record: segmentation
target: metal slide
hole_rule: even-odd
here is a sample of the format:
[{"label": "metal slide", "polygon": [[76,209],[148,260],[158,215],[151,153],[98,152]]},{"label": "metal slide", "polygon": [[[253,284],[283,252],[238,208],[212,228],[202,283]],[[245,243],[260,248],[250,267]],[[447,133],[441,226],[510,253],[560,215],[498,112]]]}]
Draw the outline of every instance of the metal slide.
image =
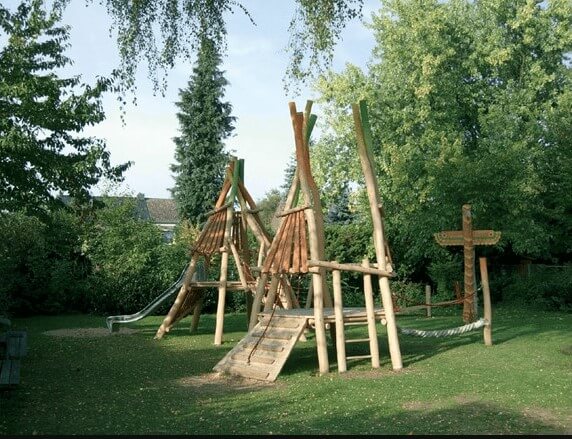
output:
[{"label": "metal slide", "polygon": [[[188,263],[178,279],[160,295],[144,308],[140,311],[134,314],[126,315],[110,316],[106,318],[106,323],[110,332],[118,332],[121,324],[129,323],[137,321],[149,315],[160,305],[166,300],[178,292],[183,283],[184,277],[188,267]],[[195,280],[197,273],[196,271],[193,275],[193,280]]]}]

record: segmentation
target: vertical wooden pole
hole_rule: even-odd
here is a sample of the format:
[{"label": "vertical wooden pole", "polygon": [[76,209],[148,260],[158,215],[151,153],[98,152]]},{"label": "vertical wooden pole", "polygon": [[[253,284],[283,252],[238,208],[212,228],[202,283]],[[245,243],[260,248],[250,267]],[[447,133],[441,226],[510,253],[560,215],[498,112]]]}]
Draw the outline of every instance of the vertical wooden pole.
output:
[{"label": "vertical wooden pole", "polygon": [[313,301],[313,283],[314,282],[310,281],[308,289],[306,301],[305,306],[306,309],[310,309],[312,307]]},{"label": "vertical wooden pole", "polygon": [[197,256],[193,255],[186,272],[183,283],[176,298],[174,303],[159,328],[154,338],[157,339],[161,339],[167,331],[168,332],[174,319],[178,312],[188,292],[190,283],[191,283],[193,275],[196,269],[197,260]]},{"label": "vertical wooden pole", "polygon": [[478,305],[478,294],[476,286],[477,286],[476,267],[476,257],[475,253],[476,253],[475,247],[473,247],[473,253],[472,257],[473,263],[473,282],[475,293],[473,296],[473,313],[474,319],[472,320],[476,320],[479,314]]},{"label": "vertical wooden pole", "polygon": [[263,296],[264,296],[266,285],[268,278],[268,273],[262,273],[259,277],[255,296],[253,301],[251,313],[250,318],[249,330],[252,330],[256,325],[258,321],[258,314],[260,311]]},{"label": "vertical wooden pole", "polygon": [[224,317],[226,294],[229,254],[228,241],[230,237],[233,219],[233,207],[229,206],[227,209],[226,215],[225,236],[223,241],[225,244],[222,250],[221,259],[220,274],[218,292],[218,296],[216,320],[214,343],[216,345],[221,345],[222,343],[224,322]]},{"label": "vertical wooden pole", "polygon": [[245,291],[246,298],[245,296],[246,307],[247,327],[248,329],[250,326],[251,316],[252,312],[253,298],[253,292],[249,290]]},{"label": "vertical wooden pole", "polygon": [[475,293],[474,276],[474,250],[472,228],[471,207],[468,203],[462,206],[462,228],[464,244],[463,250],[464,258],[464,293],[466,299],[464,303],[463,315],[463,319],[465,323],[473,321],[475,316],[473,306]]},{"label": "vertical wooden pole", "polygon": [[427,305],[426,307],[426,311],[427,317],[431,317],[432,316],[431,303],[431,287],[430,285],[426,285],[425,288],[425,294],[426,298],[425,301]]},{"label": "vertical wooden pole", "polygon": [[484,327],[483,333],[485,345],[492,346],[492,310],[490,293],[488,275],[487,262],[485,257],[479,258],[480,266],[481,279],[483,290],[483,298],[484,318],[487,322]]},{"label": "vertical wooden pole", "polygon": [[292,290],[288,281],[285,274],[280,280],[281,290],[281,299],[283,303],[285,309],[294,309],[294,298]]},{"label": "vertical wooden pole", "polygon": [[196,332],[198,328],[200,316],[204,300],[202,293],[197,293],[201,295],[193,310],[193,313],[191,325],[191,332]]},{"label": "vertical wooden pole", "polygon": [[[359,107],[356,103],[352,105],[358,148],[358,152],[364,175],[374,230],[374,244],[376,252],[376,257],[379,269],[386,270],[385,238],[383,228],[383,222],[380,209],[380,202],[374,168],[374,163],[371,150],[372,141],[365,102],[361,101]],[[379,276],[379,282],[383,306],[387,323],[388,343],[393,370],[399,370],[403,367],[396,322],[388,277]]]},{"label": "vertical wooden pole", "polygon": [[[312,259],[323,260],[324,251],[320,244],[319,234],[323,234],[323,220],[319,196],[311,175],[308,150],[303,131],[304,118],[303,114],[296,111],[296,107],[294,102],[289,103],[295,138],[297,163],[301,189],[304,196],[304,201],[314,208],[304,210],[308,227],[308,232],[310,255]],[[316,342],[320,375],[329,372],[329,365],[324,316],[324,296],[327,292],[325,285],[325,269],[320,268],[312,272],[312,280],[314,292],[314,318]]]},{"label": "vertical wooden pole", "polygon": [[271,280],[270,285],[264,306],[264,311],[271,311],[275,302],[278,288],[280,280],[280,274],[273,274]]},{"label": "vertical wooden pole", "polygon": [[[380,368],[380,359],[376,325],[375,318],[375,309],[371,274],[364,274],[363,278],[364,282],[364,290],[366,310],[368,326],[368,332],[371,358],[372,368]],[[362,265],[369,268],[369,261],[366,257],[362,262]]]},{"label": "vertical wooden pole", "polygon": [[333,283],[334,303],[335,324],[336,330],[336,351],[338,367],[338,372],[342,373],[347,371],[347,365],[345,343],[344,324],[343,307],[343,303],[341,285],[341,274],[339,270],[332,270]]},{"label": "vertical wooden pole", "polygon": [[265,246],[264,242],[261,242],[260,244],[257,261],[257,267],[261,267],[264,259],[266,246]]}]

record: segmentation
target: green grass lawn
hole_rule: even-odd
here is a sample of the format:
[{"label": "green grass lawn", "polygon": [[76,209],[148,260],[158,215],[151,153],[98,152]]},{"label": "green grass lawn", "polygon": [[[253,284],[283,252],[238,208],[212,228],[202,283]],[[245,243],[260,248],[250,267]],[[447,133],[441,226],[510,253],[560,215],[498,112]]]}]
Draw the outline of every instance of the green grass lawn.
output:
[{"label": "green grass lawn", "polygon": [[[372,370],[368,361],[349,362],[347,374],[337,374],[334,346],[329,347],[331,373],[317,377],[317,360],[313,335],[309,333],[307,342],[299,342],[275,383],[267,384],[212,374],[212,367],[245,335],[245,315],[239,314],[227,315],[225,322],[225,344],[213,346],[214,316],[203,316],[198,334],[189,334],[190,318],[181,322],[161,342],[152,338],[163,317],[150,317],[128,327],[138,332],[99,336],[54,336],[52,330],[69,329],[69,335],[82,335],[78,328],[105,328],[104,317],[84,316],[39,317],[12,321],[14,326],[28,329],[29,355],[22,361],[21,384],[8,398],[0,399],[0,434],[391,434],[572,434],[572,314],[516,310],[504,305],[494,309],[493,347],[484,347],[481,330],[444,340],[400,337],[404,368],[401,372],[392,372],[384,331],[380,330],[381,369]],[[432,329],[460,326],[460,313],[458,309],[455,314],[444,314],[428,319],[420,315],[397,317],[401,326]],[[366,347],[353,344],[348,354],[364,352]]]}]

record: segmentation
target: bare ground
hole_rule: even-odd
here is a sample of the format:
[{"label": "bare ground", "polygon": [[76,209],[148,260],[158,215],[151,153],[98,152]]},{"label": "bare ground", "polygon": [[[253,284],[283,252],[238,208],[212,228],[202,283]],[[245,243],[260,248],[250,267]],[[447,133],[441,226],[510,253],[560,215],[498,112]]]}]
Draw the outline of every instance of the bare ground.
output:
[{"label": "bare ground", "polygon": [[128,328],[123,328],[118,332],[112,333],[111,334],[107,328],[69,328],[61,329],[46,331],[43,334],[50,336],[59,337],[89,338],[106,337],[111,336],[130,335],[139,332],[139,330],[132,329]]}]

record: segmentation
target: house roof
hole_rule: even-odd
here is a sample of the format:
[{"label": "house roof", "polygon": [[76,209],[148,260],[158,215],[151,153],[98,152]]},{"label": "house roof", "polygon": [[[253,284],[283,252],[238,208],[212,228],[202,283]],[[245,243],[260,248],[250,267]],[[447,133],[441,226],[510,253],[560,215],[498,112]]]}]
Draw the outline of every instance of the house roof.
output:
[{"label": "house roof", "polygon": [[174,199],[149,198],[145,198],[147,210],[149,217],[154,223],[163,224],[176,224],[178,221],[178,214],[176,205]]},{"label": "house roof", "polygon": [[[175,201],[173,199],[153,198],[147,198],[143,196],[145,195],[140,193],[135,197],[104,197],[96,196],[95,199],[103,201],[107,198],[120,203],[125,200],[130,199],[135,199],[136,203],[135,208],[135,215],[140,218],[146,220],[150,220],[156,224],[170,224],[174,225],[178,223],[179,219],[178,213]],[[71,203],[71,197],[64,195],[59,195],[60,199],[66,204]]]}]

